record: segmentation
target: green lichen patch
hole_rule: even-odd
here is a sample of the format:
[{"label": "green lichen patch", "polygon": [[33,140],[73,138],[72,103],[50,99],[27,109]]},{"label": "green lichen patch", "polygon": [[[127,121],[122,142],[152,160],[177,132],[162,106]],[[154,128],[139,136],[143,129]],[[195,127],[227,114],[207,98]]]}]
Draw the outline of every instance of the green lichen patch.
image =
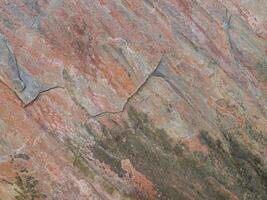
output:
[{"label": "green lichen patch", "polygon": [[[130,159],[136,169],[142,173],[154,183],[159,195],[161,199],[174,199],[178,197],[186,197],[186,192],[189,193],[190,189],[186,186],[185,192],[172,186],[175,185],[180,185],[179,189],[185,186],[181,183],[188,179],[192,179],[196,177],[200,179],[204,178],[208,172],[203,168],[201,163],[190,155],[189,153],[185,153],[185,148],[182,144],[172,145],[168,136],[164,130],[155,128],[144,113],[139,113],[131,107],[128,112],[130,120],[130,122],[122,127],[119,126],[112,129],[103,128],[103,133],[104,137],[95,138],[97,144],[95,145],[94,152],[94,157],[110,165],[112,169],[120,175],[126,173],[121,169],[120,160],[125,159]],[[195,187],[192,184],[191,187]]]},{"label": "green lichen patch", "polygon": [[75,158],[75,159],[73,163],[73,166],[78,168],[81,173],[85,176],[91,178],[89,179],[94,179],[95,175],[95,173],[89,168],[87,162],[81,157],[83,156],[78,156],[76,157]]},{"label": "green lichen patch", "polygon": [[[262,162],[259,156],[254,152],[248,146],[243,144],[239,132],[233,132],[221,131],[224,136],[224,140],[219,143],[210,136],[208,132],[204,131],[201,131],[199,136],[201,141],[209,147],[210,151],[210,155],[206,159],[210,160],[212,163],[220,163],[220,165],[215,167],[214,164],[207,165],[210,169],[213,174],[213,177],[221,184],[242,199],[243,199],[245,195],[247,199],[259,199],[257,200],[265,199],[267,196],[266,172],[263,167]],[[229,152],[222,150],[224,149],[219,147],[221,143],[229,145]],[[229,182],[234,182],[234,185],[230,187],[228,186]],[[211,191],[210,187],[207,191]]]},{"label": "green lichen patch", "polygon": [[262,80],[266,83],[267,83],[267,65],[266,61],[262,61],[264,62],[259,62],[255,64],[255,69],[258,73]]},{"label": "green lichen patch", "polygon": [[111,195],[115,192],[115,188],[108,182],[105,180],[104,179],[101,183],[101,184],[107,193]]},{"label": "green lichen patch", "polygon": [[265,146],[267,146],[267,138],[265,137],[264,136],[262,132],[252,128],[252,127],[249,121],[246,121],[245,124],[245,130],[247,134],[250,139]]},{"label": "green lichen patch", "polygon": [[121,177],[125,174],[121,167],[120,160],[114,156],[102,147],[98,145],[95,145],[93,149],[93,153],[94,157],[95,157],[102,162],[104,162],[109,165],[111,166],[112,170],[118,174]]},{"label": "green lichen patch", "polygon": [[132,107],[130,107],[128,111],[129,118],[131,126],[134,128],[135,133],[147,137],[147,141],[150,141],[162,148],[163,151],[167,153],[172,151],[172,145],[171,145],[169,137],[165,131],[166,130],[160,129],[158,129],[153,127],[151,122],[148,120],[148,116],[144,113],[139,113]]},{"label": "green lichen patch", "polygon": [[26,174],[17,174],[15,182],[16,187],[15,190],[17,194],[15,197],[16,200],[31,200],[44,199],[47,197],[44,193],[40,192],[37,186],[39,181],[34,177],[30,175]]},{"label": "green lichen patch", "polygon": [[[158,199],[164,200],[171,199],[201,199],[205,200],[222,199],[228,199],[229,193],[225,194],[211,184],[207,184],[207,180],[211,178],[223,188],[243,200],[245,195],[246,199],[260,200],[266,198],[266,172],[263,167],[262,162],[257,152],[242,142],[242,137],[238,131],[234,132],[221,131],[222,137],[219,139],[208,132],[204,130],[200,131],[199,139],[202,144],[207,146],[209,150],[209,154],[190,152],[188,148],[182,144],[178,143],[173,145],[165,131],[160,129],[155,128],[153,124],[145,113],[140,113],[132,107],[128,108],[129,121],[125,122],[123,126],[116,124],[111,128],[103,127],[103,134],[100,136],[94,134],[96,143],[94,150],[94,157],[111,166],[112,169],[121,176],[125,173],[120,165],[120,160],[129,158],[134,168],[146,176],[154,185],[157,191]],[[202,187],[197,186],[202,185]]]}]

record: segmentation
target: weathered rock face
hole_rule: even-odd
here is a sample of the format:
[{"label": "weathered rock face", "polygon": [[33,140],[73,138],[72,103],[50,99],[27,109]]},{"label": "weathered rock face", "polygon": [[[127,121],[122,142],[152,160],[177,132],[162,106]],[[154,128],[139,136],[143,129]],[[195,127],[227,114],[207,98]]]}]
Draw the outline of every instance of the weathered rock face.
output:
[{"label": "weathered rock face", "polygon": [[0,200],[50,199],[55,200],[119,199],[200,200],[216,199],[245,200],[262,200],[267,199],[267,58],[267,3],[263,0],[115,0],[0,0]]}]

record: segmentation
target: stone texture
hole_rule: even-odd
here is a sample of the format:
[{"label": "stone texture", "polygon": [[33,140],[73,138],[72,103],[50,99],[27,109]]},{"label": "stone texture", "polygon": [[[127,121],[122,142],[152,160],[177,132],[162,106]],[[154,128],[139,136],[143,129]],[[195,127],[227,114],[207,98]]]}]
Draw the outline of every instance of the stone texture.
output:
[{"label": "stone texture", "polygon": [[42,199],[61,200],[113,199],[206,200],[210,199],[251,200],[267,200],[267,98],[267,5],[264,0],[135,0],[0,0],[0,200]]}]

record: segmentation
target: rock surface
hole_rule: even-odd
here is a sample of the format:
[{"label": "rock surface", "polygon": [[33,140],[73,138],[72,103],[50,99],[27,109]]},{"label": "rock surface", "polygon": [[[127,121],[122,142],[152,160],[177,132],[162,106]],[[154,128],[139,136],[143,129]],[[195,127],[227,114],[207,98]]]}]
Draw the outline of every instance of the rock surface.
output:
[{"label": "rock surface", "polygon": [[52,200],[113,200],[117,199],[202,200],[267,200],[267,5],[265,0],[78,0],[0,0],[0,200],[13,200],[45,199]]}]

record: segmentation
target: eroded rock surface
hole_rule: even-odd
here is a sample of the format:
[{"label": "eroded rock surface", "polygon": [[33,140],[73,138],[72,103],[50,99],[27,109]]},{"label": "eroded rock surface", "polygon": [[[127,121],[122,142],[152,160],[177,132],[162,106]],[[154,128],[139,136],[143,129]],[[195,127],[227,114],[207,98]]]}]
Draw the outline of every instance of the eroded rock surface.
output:
[{"label": "eroded rock surface", "polygon": [[0,200],[42,199],[57,200],[119,199],[200,200],[228,199],[233,200],[267,200],[267,92],[267,5],[264,0],[135,0],[0,0]]}]

